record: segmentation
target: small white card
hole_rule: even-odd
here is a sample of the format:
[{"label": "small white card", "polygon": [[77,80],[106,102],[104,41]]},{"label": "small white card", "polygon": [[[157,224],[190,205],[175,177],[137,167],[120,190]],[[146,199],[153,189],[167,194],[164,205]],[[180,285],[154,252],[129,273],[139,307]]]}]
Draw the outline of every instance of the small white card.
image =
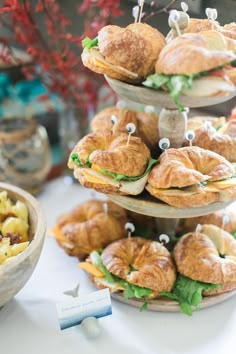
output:
[{"label": "small white card", "polygon": [[98,318],[110,315],[112,314],[111,301],[109,289],[102,289],[86,295],[80,295],[78,297],[66,302],[60,302],[56,304],[59,321],[61,330],[74,326],[79,325],[85,318],[90,317],[94,317]]}]

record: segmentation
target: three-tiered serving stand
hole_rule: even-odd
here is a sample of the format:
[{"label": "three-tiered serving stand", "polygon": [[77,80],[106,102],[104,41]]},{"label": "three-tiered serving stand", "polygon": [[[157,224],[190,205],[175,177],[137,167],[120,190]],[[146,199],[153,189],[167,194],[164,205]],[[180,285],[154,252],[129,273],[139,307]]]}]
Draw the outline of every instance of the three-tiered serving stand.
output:
[{"label": "three-tiered serving stand", "polygon": [[[163,92],[140,86],[136,86],[106,77],[106,79],[110,86],[120,98],[128,99],[134,102],[152,106],[165,107],[161,110],[158,122],[159,138],[168,138],[170,141],[170,146],[174,148],[178,148],[182,146],[185,137],[187,126],[187,113],[189,108],[204,107],[224,102],[236,96],[236,91],[233,92],[226,96],[214,97],[195,97],[183,96],[180,98],[181,104],[187,109],[183,112],[179,112],[174,101],[168,93]],[[173,236],[179,218],[184,218],[195,217],[209,214],[218,210],[222,209],[231,204],[233,200],[226,202],[216,202],[202,207],[190,208],[177,208],[166,204],[153,197],[146,192],[136,196],[129,196],[109,195],[108,197],[117,204],[129,210],[142,214],[158,218],[160,218],[160,231]],[[160,298],[158,299],[150,300],[148,307],[150,310],[170,312],[180,312],[179,305],[175,301],[168,299]],[[236,294],[236,290],[222,294],[203,298],[200,308],[204,308],[221,302]],[[142,301],[137,299],[125,299],[120,293],[113,293],[112,297],[122,302],[138,307],[142,306]]]}]

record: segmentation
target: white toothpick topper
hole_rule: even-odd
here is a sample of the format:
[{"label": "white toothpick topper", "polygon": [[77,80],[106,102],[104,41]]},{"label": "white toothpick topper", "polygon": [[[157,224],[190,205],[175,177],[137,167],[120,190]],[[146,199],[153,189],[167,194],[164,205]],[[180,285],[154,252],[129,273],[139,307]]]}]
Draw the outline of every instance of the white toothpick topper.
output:
[{"label": "white toothpick topper", "polygon": [[132,15],[134,18],[134,23],[137,23],[138,22],[139,14],[139,6],[137,5],[138,6],[134,6],[132,10]]},{"label": "white toothpick topper", "polygon": [[135,231],[135,227],[133,223],[129,222],[125,224],[125,228],[128,232],[128,238],[132,237],[131,236],[131,233]]},{"label": "white toothpick topper", "polygon": [[117,125],[117,117],[114,115],[112,115],[111,118],[111,122],[113,126],[112,130],[113,132],[114,135],[115,128],[114,130],[116,123]]},{"label": "white toothpick topper", "polygon": [[150,114],[154,113],[155,109],[154,106],[148,105],[147,104],[144,108],[144,112],[146,113],[150,113]]},{"label": "white toothpick topper", "polygon": [[224,229],[225,225],[229,223],[230,219],[228,215],[226,213],[223,217],[222,222],[222,229]]},{"label": "white toothpick topper", "polygon": [[195,136],[195,134],[193,130],[189,130],[185,133],[185,137],[187,141],[188,139],[190,146],[192,146],[192,141],[194,140]]},{"label": "white toothpick topper", "polygon": [[143,7],[145,0],[138,0],[139,10],[139,15],[138,22],[141,22],[143,10]]},{"label": "white toothpick topper", "polygon": [[168,21],[171,28],[176,30],[177,35],[180,36],[181,36],[181,32],[179,27],[179,23],[180,15],[178,11],[176,10],[171,10],[169,15],[169,19]]},{"label": "white toothpick topper", "polygon": [[164,151],[162,152],[167,152],[167,150],[170,146],[170,142],[168,138],[162,138],[161,140],[160,138],[159,145],[160,149]]},{"label": "white toothpick topper", "polygon": [[186,13],[187,12],[189,8],[187,3],[185,2],[181,2],[181,7],[184,13],[185,12]]},{"label": "white toothpick topper", "polygon": [[160,243],[164,245],[165,244],[169,243],[170,239],[170,237],[166,234],[161,234],[159,237],[159,239]]},{"label": "white toothpick topper", "polygon": [[108,213],[108,203],[106,202],[103,203],[103,207],[104,213],[108,214],[106,213]]},{"label": "white toothpick topper", "polygon": [[195,230],[196,234],[200,233],[202,228],[201,224],[197,224],[196,229]]},{"label": "white toothpick topper", "polygon": [[212,25],[212,31],[214,28],[214,21],[217,19],[218,15],[217,10],[214,8],[206,8],[205,12],[208,19],[211,23]]},{"label": "white toothpick topper", "polygon": [[126,125],[126,129],[128,133],[128,137],[126,145],[128,145],[130,140],[131,135],[135,132],[136,128],[136,127],[133,123],[129,123]]},{"label": "white toothpick topper", "polygon": [[126,102],[123,100],[118,100],[116,104],[116,108],[120,109],[124,109],[126,106]]}]

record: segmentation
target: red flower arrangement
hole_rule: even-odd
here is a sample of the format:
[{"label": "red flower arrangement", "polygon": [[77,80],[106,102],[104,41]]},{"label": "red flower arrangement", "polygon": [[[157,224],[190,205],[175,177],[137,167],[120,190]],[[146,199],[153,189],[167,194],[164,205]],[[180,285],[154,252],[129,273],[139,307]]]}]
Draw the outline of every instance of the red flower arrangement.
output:
[{"label": "red flower arrangement", "polygon": [[[70,31],[71,21],[64,14],[56,0],[39,0],[35,1],[25,0],[4,0],[0,9],[0,24],[13,32],[14,41],[22,47],[32,58],[32,65],[24,66],[24,72],[29,77],[40,76],[43,81],[51,92],[56,93],[66,101],[73,100],[80,108],[86,111],[91,104],[96,106],[97,100],[97,92],[103,81],[102,76],[98,78],[94,73],[86,69],[82,64],[79,54],[82,40],[85,36],[96,37],[99,29],[108,24],[111,23],[112,19],[122,15],[120,8],[120,1],[106,0],[85,0],[77,8],[80,17],[84,22],[84,32],[80,35],[73,35]],[[19,59],[15,59],[9,45],[9,39],[4,37],[0,37],[0,58],[5,64],[20,63]],[[38,17],[43,17],[45,34],[43,33],[37,21]]]},{"label": "red flower arrangement", "polygon": [[[78,16],[84,23],[83,33],[79,35],[72,34],[70,30],[71,23],[70,19],[65,16],[57,0],[1,0],[0,15],[0,25],[4,26],[13,33],[14,41],[22,47],[32,58],[31,65],[24,66],[24,71],[29,79],[36,76],[41,77],[44,83],[50,91],[56,93],[66,101],[71,100],[86,113],[91,105],[96,108],[98,101],[97,91],[105,81],[101,75],[97,75],[83,66],[80,57],[80,53],[82,40],[87,36],[91,38],[96,37],[99,30],[104,26],[112,23],[113,19],[123,14],[120,8],[120,0],[84,0],[77,6]],[[20,63],[19,59],[15,59],[9,44],[9,38],[0,37],[0,60],[7,64]],[[156,2],[152,1],[148,8],[151,13],[143,12],[142,17],[143,21],[162,12],[169,12],[170,8],[178,0],[172,0],[162,8],[158,8]],[[37,21],[39,17],[44,23],[44,31]]]}]

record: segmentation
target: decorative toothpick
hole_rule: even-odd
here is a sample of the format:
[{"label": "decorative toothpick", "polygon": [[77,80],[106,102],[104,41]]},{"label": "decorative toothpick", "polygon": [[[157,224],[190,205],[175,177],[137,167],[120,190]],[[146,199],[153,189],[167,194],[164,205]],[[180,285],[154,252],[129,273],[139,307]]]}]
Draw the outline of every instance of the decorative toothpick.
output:
[{"label": "decorative toothpick", "polygon": [[124,109],[126,106],[126,102],[123,100],[118,100],[116,104],[116,108],[120,109]]},{"label": "decorative toothpick", "polygon": [[131,236],[131,233],[135,231],[135,227],[133,223],[128,222],[128,223],[125,224],[125,228],[128,232],[128,238],[132,237]]},{"label": "decorative toothpick", "polygon": [[189,8],[188,4],[185,2],[181,2],[181,7],[183,11],[183,12],[187,13],[187,12]]},{"label": "decorative toothpick", "polygon": [[103,204],[103,209],[105,214],[108,214],[108,204],[109,203],[105,202]]},{"label": "decorative toothpick", "polygon": [[195,136],[195,134],[193,130],[188,130],[185,135],[186,140],[190,141],[189,142],[189,146],[192,146],[192,141],[194,140]]},{"label": "decorative toothpick", "polygon": [[139,15],[138,22],[140,23],[142,18],[143,8],[145,0],[138,0],[139,10]]},{"label": "decorative toothpick", "polygon": [[167,151],[170,146],[170,142],[168,138],[162,138],[161,140],[160,138],[159,145],[160,149],[164,151],[163,152],[167,153]]},{"label": "decorative toothpick", "polygon": [[217,9],[213,8],[206,8],[205,12],[208,19],[211,23],[212,27],[212,30],[214,30],[214,22],[217,18],[218,16]]},{"label": "decorative toothpick", "polygon": [[154,106],[148,105],[147,104],[144,108],[144,112],[147,113],[151,114],[154,113],[155,109]]},{"label": "decorative toothpick", "polygon": [[114,130],[116,123],[117,125],[117,117],[114,115],[112,115],[111,118],[111,122],[113,126],[112,131],[114,135],[115,130],[115,128]]},{"label": "decorative toothpick", "polygon": [[230,220],[230,219],[228,215],[226,214],[225,214],[222,219],[222,224],[221,229],[222,227],[223,231],[227,223],[228,224]]},{"label": "decorative toothpick", "polygon": [[166,234],[162,234],[159,236],[159,240],[162,245],[164,245],[168,243],[169,243],[170,239],[170,237]]},{"label": "decorative toothpick", "polygon": [[128,133],[128,137],[126,145],[128,145],[130,140],[131,135],[135,132],[136,128],[136,127],[133,123],[129,123],[126,125],[126,129]]},{"label": "decorative toothpick", "polygon": [[181,36],[181,32],[179,27],[179,23],[180,17],[179,11],[175,10],[171,10],[169,15],[169,19],[168,21],[171,28],[176,30],[177,35],[180,36]]},{"label": "decorative toothpick", "polygon": [[132,15],[134,18],[134,23],[137,23],[138,22],[139,14],[139,6],[137,5],[133,7],[132,11]]},{"label": "decorative toothpick", "polygon": [[200,233],[202,228],[201,224],[197,224],[195,231],[196,234],[199,234]]}]

